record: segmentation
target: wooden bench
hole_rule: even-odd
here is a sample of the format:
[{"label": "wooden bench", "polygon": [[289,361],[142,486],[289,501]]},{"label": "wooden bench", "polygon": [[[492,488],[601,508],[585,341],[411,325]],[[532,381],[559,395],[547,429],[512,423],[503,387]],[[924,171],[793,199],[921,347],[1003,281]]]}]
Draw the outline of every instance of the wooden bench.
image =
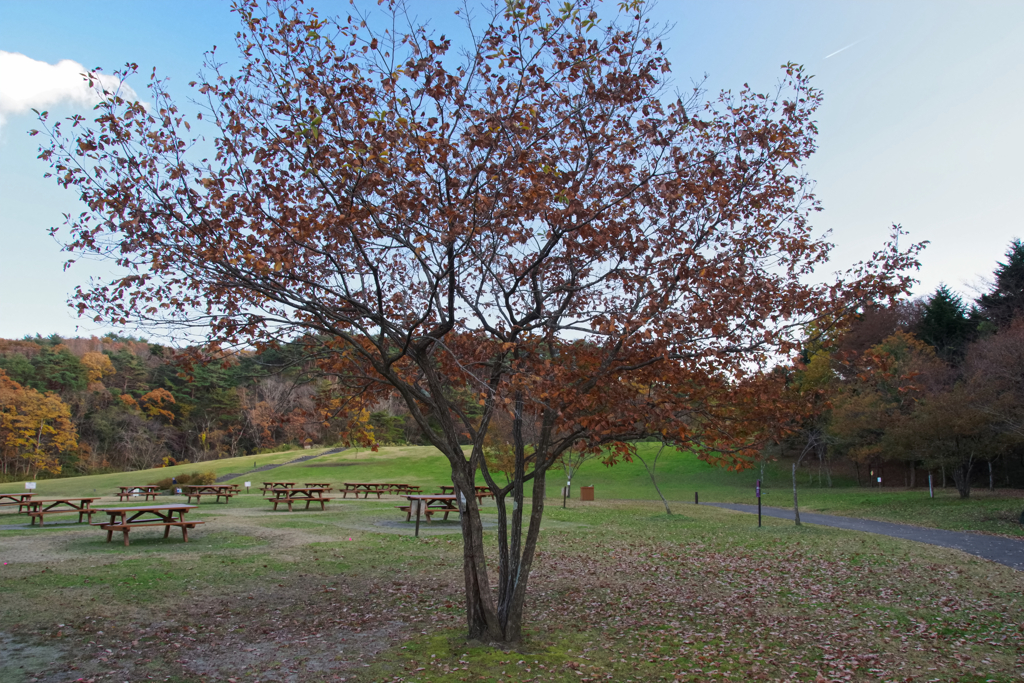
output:
[{"label": "wooden bench", "polygon": [[160,492],[148,492],[138,491],[136,492],[126,492],[118,493],[119,500],[123,502],[132,498],[142,496],[147,502],[151,497],[155,501]]},{"label": "wooden bench", "polygon": [[306,504],[304,509],[308,510],[310,503],[315,503],[320,502],[322,510],[325,510],[325,503],[334,499],[323,497],[296,497],[294,498],[278,498],[271,501],[274,506],[274,510],[276,511],[279,503],[286,503],[288,506],[288,511],[293,511],[293,503],[298,503],[305,502]]},{"label": "wooden bench", "polygon": [[[426,508],[421,511],[429,523],[431,520],[431,515],[444,513],[443,521],[447,521],[449,513],[454,512],[458,513],[458,509],[430,508]],[[407,521],[411,521],[412,509],[410,505],[404,506],[395,506],[399,509],[407,513]]]},{"label": "wooden bench", "polygon": [[77,513],[79,516],[78,523],[82,523],[82,517],[86,516],[91,525],[91,517],[94,511],[90,509],[82,510],[56,509],[48,510],[32,511],[27,513],[31,520],[30,524],[34,525],[37,518],[42,526],[44,515],[51,514],[62,514]]},{"label": "wooden bench", "polygon": [[192,521],[188,522],[180,521],[175,522],[116,523],[94,523],[93,526],[98,526],[107,531],[107,542],[111,542],[113,531],[123,531],[124,546],[129,546],[129,533],[131,529],[145,527],[156,527],[161,526],[165,527],[164,538],[168,538],[171,526],[179,527],[182,529],[184,542],[188,542],[188,529],[193,529],[198,525],[206,523],[202,521]]},{"label": "wooden bench", "polygon": [[216,496],[215,502],[219,502],[220,498],[223,497],[228,500],[236,494],[234,492],[226,491],[221,491],[219,492],[203,492],[201,493],[191,492],[184,494],[188,497],[188,502],[191,503],[191,499],[195,496],[197,503],[201,502],[201,496]]}]

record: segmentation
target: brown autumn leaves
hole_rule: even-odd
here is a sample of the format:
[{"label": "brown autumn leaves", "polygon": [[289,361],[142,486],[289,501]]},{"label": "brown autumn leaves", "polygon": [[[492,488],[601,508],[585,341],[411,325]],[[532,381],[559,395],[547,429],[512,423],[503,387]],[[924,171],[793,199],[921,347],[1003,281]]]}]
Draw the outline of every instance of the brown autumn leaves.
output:
[{"label": "brown autumn leaves", "polygon": [[[175,325],[216,343],[266,343],[301,337],[355,397],[398,393],[430,442],[447,454],[457,486],[469,486],[479,472],[499,494],[502,546],[498,609],[475,580],[486,583],[475,504],[471,499],[465,524],[469,623],[497,638],[513,639],[540,518],[535,512],[524,548],[516,546],[524,512],[514,505],[505,528],[504,495],[520,500],[528,481],[542,497],[545,470],[569,447],[599,448],[657,434],[735,466],[765,437],[772,411],[799,409],[802,398],[782,406],[782,378],[769,370],[797,347],[812,320],[838,324],[864,303],[904,292],[919,248],[898,249],[899,228],[875,256],[832,283],[812,284],[810,275],[827,261],[830,244],[813,232],[808,219],[818,207],[801,164],[816,149],[814,113],[822,98],[801,66],[788,64],[777,89],[764,95],[748,88],[707,102],[699,88],[683,99],[672,94],[662,32],[649,23],[647,2],[621,2],[618,13],[588,0],[569,4],[519,0],[482,7],[468,23],[474,32],[460,47],[407,21],[399,5],[390,7],[397,25],[368,14],[330,20],[295,2],[240,2],[239,71],[228,74],[212,52],[197,87],[202,112],[178,108],[163,82],[153,77],[148,107],[106,92],[95,121],[47,122],[44,150],[58,183],[78,189],[87,210],[69,220],[65,239],[70,251],[106,256],[122,267],[122,276],[78,291],[79,310],[116,324],[129,320]],[[510,416],[517,469],[505,488],[492,479],[482,455],[489,424],[500,411]],[[528,422],[537,439],[528,445],[521,436]]]}]

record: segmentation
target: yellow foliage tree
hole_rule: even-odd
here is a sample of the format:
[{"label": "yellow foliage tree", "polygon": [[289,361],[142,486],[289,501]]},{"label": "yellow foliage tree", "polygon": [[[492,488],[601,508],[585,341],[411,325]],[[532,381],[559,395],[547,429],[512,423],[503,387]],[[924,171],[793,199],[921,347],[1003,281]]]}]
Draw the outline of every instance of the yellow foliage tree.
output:
[{"label": "yellow foliage tree", "polygon": [[0,371],[0,465],[4,474],[15,474],[22,471],[31,475],[41,472],[60,473],[61,467],[58,456],[62,453],[78,447],[78,436],[71,419],[69,407],[54,392],[41,393],[31,388],[24,387],[8,378],[5,372]]},{"label": "yellow foliage tree", "polygon": [[104,377],[112,375],[116,373],[116,369],[108,356],[102,353],[96,352],[87,352],[80,358],[80,362],[86,369],[89,383],[99,382]]}]

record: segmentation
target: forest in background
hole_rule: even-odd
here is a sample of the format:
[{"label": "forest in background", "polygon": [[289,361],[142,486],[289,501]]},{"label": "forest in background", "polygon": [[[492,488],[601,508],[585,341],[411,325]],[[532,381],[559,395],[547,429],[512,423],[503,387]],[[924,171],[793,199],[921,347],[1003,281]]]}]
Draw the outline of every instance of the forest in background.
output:
[{"label": "forest in background", "polygon": [[[180,350],[134,338],[111,335],[88,338],[41,337],[0,341],[0,476],[5,480],[141,469],[222,458],[312,444],[338,443],[351,433],[349,420],[332,416],[338,406],[334,381],[303,360],[300,345],[203,357],[194,349]],[[386,403],[373,418],[378,442],[415,440],[416,433],[406,433],[404,419],[390,417]],[[369,426],[369,413],[359,416]]]},{"label": "forest in background", "polygon": [[926,485],[918,474],[934,474],[943,487],[949,478],[965,499],[975,485],[1024,487],[1024,244],[1015,239],[995,270],[987,289],[973,302],[966,302],[943,284],[927,298],[867,307],[852,326],[844,330],[812,331],[799,359],[788,369],[788,390],[803,400],[804,409],[792,417],[784,439],[778,439],[764,452],[767,458],[780,456],[792,461],[793,468],[814,460],[828,477],[834,463],[850,464],[860,484],[906,486]]},{"label": "forest in background", "polygon": [[[268,349],[211,355],[208,350],[173,348],[113,334],[102,337],[64,339],[57,336],[0,341],[0,478],[8,480],[140,469],[236,456],[290,447],[341,443],[423,444],[419,428],[398,396],[380,399],[355,416],[343,409],[345,383],[321,369],[302,342]],[[920,486],[925,473],[934,473],[943,486],[949,478],[966,498],[972,486],[1024,487],[1024,244],[1015,239],[994,272],[989,290],[967,303],[943,285],[926,298],[885,305],[868,305],[853,325],[845,329],[809,330],[804,351],[792,364],[779,368],[802,409],[765,433],[786,434],[765,444],[762,462],[782,458],[796,467],[817,466],[829,483],[834,467],[853,472],[863,485]],[[488,437],[489,458],[500,471],[511,436],[509,424],[498,416]],[[467,411],[474,407],[467,391]]]}]

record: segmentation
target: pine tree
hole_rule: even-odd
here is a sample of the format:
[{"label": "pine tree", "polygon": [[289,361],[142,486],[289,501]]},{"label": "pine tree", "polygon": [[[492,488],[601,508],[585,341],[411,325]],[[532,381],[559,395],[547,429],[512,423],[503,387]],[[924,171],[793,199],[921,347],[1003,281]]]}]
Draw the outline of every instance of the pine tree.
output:
[{"label": "pine tree", "polygon": [[955,363],[962,359],[966,345],[974,336],[976,327],[962,299],[943,284],[939,286],[926,303],[922,317],[916,328],[917,335],[921,340],[935,347],[938,356],[949,362]]},{"label": "pine tree", "polygon": [[991,291],[981,296],[978,301],[979,307],[986,318],[999,328],[1006,328],[1016,316],[1024,312],[1024,244],[1020,239],[1014,238],[1006,255],[1006,263],[1000,262],[994,273],[995,282]]}]

